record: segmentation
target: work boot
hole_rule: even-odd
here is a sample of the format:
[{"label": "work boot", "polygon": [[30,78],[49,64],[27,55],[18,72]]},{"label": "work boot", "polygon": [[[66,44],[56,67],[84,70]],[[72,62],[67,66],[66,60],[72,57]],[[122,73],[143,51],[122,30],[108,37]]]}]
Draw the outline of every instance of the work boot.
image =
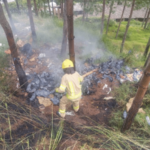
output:
[{"label": "work boot", "polygon": [[60,117],[63,118],[65,117],[65,113],[63,113],[63,114],[58,111],[56,114]]}]

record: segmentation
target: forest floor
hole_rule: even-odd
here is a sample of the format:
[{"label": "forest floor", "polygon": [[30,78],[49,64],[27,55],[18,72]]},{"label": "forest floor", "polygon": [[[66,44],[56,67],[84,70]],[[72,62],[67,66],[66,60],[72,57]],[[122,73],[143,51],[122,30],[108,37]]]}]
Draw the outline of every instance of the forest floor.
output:
[{"label": "forest floor", "polygon": [[[125,109],[125,105],[130,98],[135,96],[137,88],[134,83],[121,85],[113,76],[113,82],[109,82],[107,79],[103,79],[99,84],[93,86],[93,94],[83,96],[80,103],[80,111],[74,114],[71,103],[67,107],[68,116],[67,114],[64,120],[55,115],[58,110],[58,105],[52,105],[45,108],[44,113],[41,113],[36,103],[30,103],[29,98],[27,93],[19,88],[19,84],[16,73],[9,54],[8,53],[9,67],[3,71],[7,74],[6,81],[7,81],[6,85],[10,85],[8,90],[4,83],[3,88],[5,92],[1,91],[0,95],[1,99],[0,104],[0,131],[1,129],[0,138],[1,138],[0,145],[0,149],[24,150],[25,149],[52,150],[56,149],[61,150],[82,150],[93,149],[91,150],[117,149],[121,150],[128,149],[150,149],[149,144],[150,131],[144,116],[150,113],[148,106],[150,105],[148,92],[144,104],[144,108],[147,114],[138,114],[130,130],[123,134],[119,132],[124,121],[122,115]],[[40,25],[35,27],[38,29],[38,39],[40,41],[37,48],[33,49],[34,54],[24,65],[25,56],[20,53],[20,59],[24,70],[29,73],[40,73],[44,71],[48,71],[47,65],[51,62],[50,57],[55,57],[59,55],[58,51],[54,52],[49,50],[52,46],[60,47],[61,36],[58,34],[61,30],[56,27],[46,19],[44,21],[40,17]],[[92,25],[91,32],[89,35],[82,31],[81,43],[84,41],[89,41],[91,42],[85,49],[90,45],[95,33]],[[41,52],[49,56],[49,59],[43,59],[39,65],[37,58]],[[112,92],[108,94],[108,88],[102,90],[106,83],[112,90],[117,88],[118,91]],[[112,31],[114,27],[113,25],[107,37],[104,37],[104,40],[111,39]],[[109,100],[105,100],[104,97],[116,97]],[[96,72],[96,76],[101,79],[102,75]],[[78,44],[78,54],[82,45]],[[49,29],[55,29],[51,30],[52,34],[48,33]],[[110,44],[113,48],[111,50],[118,49]],[[59,20],[56,24],[63,24]],[[88,22],[84,27],[88,26],[90,22]],[[44,30],[46,24],[48,30]],[[77,36],[78,42],[81,39]],[[0,79],[4,79],[2,75]],[[79,27],[77,29],[81,31]],[[29,39],[25,41],[31,41]],[[99,55],[102,55],[101,51]],[[96,46],[93,47],[92,51]],[[2,49],[6,50],[5,47]],[[94,28],[98,29],[99,27]]]}]

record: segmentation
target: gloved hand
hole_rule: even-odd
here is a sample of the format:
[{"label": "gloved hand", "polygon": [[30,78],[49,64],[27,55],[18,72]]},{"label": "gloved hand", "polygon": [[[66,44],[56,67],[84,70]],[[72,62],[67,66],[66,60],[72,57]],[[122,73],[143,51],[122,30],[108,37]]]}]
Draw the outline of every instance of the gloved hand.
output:
[{"label": "gloved hand", "polygon": [[55,92],[58,92],[58,88],[55,88]]}]

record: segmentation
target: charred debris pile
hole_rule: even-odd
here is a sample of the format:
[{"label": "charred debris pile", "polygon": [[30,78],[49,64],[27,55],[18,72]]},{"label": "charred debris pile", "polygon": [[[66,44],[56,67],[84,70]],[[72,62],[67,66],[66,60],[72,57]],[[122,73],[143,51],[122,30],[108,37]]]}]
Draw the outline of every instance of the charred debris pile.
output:
[{"label": "charred debris pile", "polygon": [[[25,44],[21,50],[22,54],[23,54],[22,57],[21,61],[23,65],[26,69],[25,71],[28,79],[29,83],[26,90],[29,94],[29,99],[31,102],[35,101],[35,100],[38,96],[48,98],[56,105],[58,104],[63,94],[56,93],[55,90],[56,87],[59,87],[63,74],[63,70],[61,68],[61,62],[57,57],[59,52],[59,48],[50,48],[49,53],[53,54],[52,58],[51,58],[45,53],[36,53],[36,54],[33,52],[30,44]],[[134,70],[125,65],[124,60],[122,59],[109,58],[108,61],[101,63],[96,64],[95,62],[99,61],[100,58],[96,58],[92,57],[94,58],[89,58],[84,61],[85,62],[80,63],[76,62],[76,70],[82,75],[86,73],[95,69],[97,69],[97,71],[90,75],[84,78],[84,80],[82,84],[82,90],[84,95],[88,95],[93,93],[93,91],[92,87],[99,84],[105,79],[109,81],[110,82],[114,82],[112,81],[117,80],[121,83],[127,80],[131,81],[131,80],[128,75],[128,74],[132,74],[132,80],[134,81],[138,81],[138,75],[142,73],[138,70]],[[35,66],[31,66],[33,68],[37,68],[35,69],[31,69],[27,67],[31,67],[27,64],[31,61]],[[31,70],[27,72],[26,71],[26,70]],[[43,69],[39,69],[39,67],[41,68]],[[49,96],[52,95],[54,96]]]}]

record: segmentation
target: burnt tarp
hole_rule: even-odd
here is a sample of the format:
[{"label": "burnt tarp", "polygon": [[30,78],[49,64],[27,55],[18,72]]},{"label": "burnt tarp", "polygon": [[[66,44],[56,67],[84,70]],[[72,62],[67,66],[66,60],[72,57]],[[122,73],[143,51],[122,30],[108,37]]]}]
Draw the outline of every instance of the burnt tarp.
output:
[{"label": "burnt tarp", "polygon": [[22,47],[20,48],[21,52],[27,56],[27,58],[29,58],[33,55],[32,48],[31,44],[27,43]]},{"label": "burnt tarp", "polygon": [[54,97],[52,98],[51,99],[53,103],[57,105],[62,96],[62,94],[56,93],[55,92],[55,88],[59,86],[60,84],[60,80],[58,76],[54,74],[51,74],[47,72],[44,72],[40,74],[31,74],[27,76],[31,81],[28,85],[26,91],[31,95],[29,99],[31,100],[29,101],[33,101],[35,100],[37,96],[45,97],[48,98],[50,94],[54,94]]},{"label": "burnt tarp", "polygon": [[94,73],[86,77],[85,78],[82,84],[82,91],[84,95],[90,94],[94,93],[93,89],[93,85],[98,85],[103,79],[107,79],[109,82],[113,82],[113,77],[111,76],[115,76],[116,80],[120,81],[120,76],[124,76],[124,72],[122,71],[122,67],[126,66],[125,65],[123,60],[121,59],[113,59],[111,56],[108,60],[108,61],[102,63],[96,64],[94,63],[99,61],[96,59],[98,58],[89,58],[84,61],[82,65],[80,64],[77,65],[77,70],[80,74],[84,74],[95,69],[98,69],[98,73],[102,75],[102,77],[100,78],[97,77],[96,73]]}]

